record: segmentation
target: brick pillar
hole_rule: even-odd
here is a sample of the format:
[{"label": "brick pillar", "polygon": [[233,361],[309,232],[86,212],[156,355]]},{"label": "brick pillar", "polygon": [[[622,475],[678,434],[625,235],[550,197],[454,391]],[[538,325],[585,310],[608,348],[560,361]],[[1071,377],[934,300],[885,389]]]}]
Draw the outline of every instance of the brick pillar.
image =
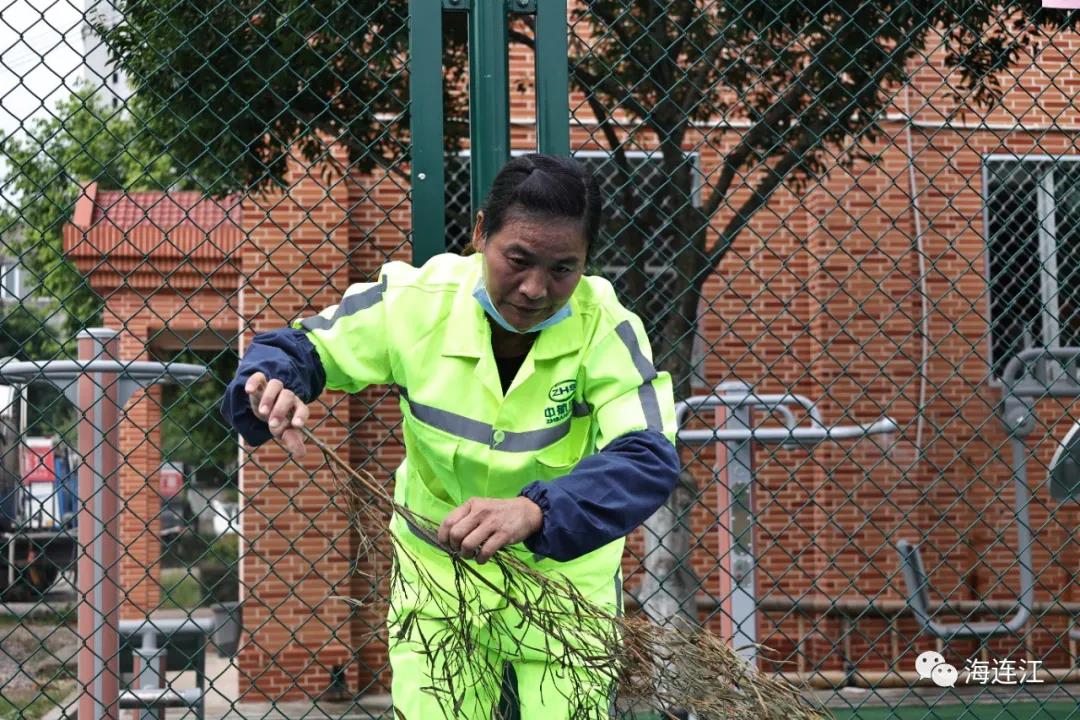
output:
[{"label": "brick pillar", "polygon": [[121,448],[127,460],[120,465],[120,484],[125,504],[121,519],[122,536],[126,546],[121,562],[121,577],[127,596],[121,610],[123,618],[144,616],[159,606],[161,598],[159,559],[161,554],[160,521],[161,499],[158,482],[161,463],[161,386],[153,386],[142,391],[136,391],[127,407],[126,419],[121,423]]},{"label": "brick pillar", "polygon": [[[371,548],[357,557],[358,568],[352,579],[351,594],[362,604],[354,610],[351,623],[356,657],[348,672],[350,686],[365,694],[389,693],[391,682],[384,631],[391,566],[392,550],[385,529],[369,523],[366,531],[372,543]],[[351,281],[369,281],[376,278],[382,265],[391,260],[411,262],[411,245],[401,242],[411,226],[410,205],[402,200],[400,183],[392,173],[373,177],[352,177],[350,184]],[[392,492],[394,472],[404,458],[404,448],[389,432],[401,422],[401,414],[396,392],[384,386],[374,386],[349,399],[354,426],[350,439],[350,459],[354,467],[364,468]]]},{"label": "brick pillar", "polygon": [[[65,253],[105,303],[102,325],[120,331],[119,357],[124,360],[151,360],[148,345],[151,341],[173,347],[207,330],[224,339],[236,325],[235,292],[238,278],[234,258],[241,237],[236,198],[212,199],[190,192],[125,194],[119,191],[99,191],[91,184],[78,199],[72,221],[63,228]],[[148,614],[159,605],[160,514],[159,471],[161,464],[161,387],[134,391],[120,420],[121,555],[120,576],[126,595],[121,606],[121,618],[132,618]]]},{"label": "brick pillar", "polygon": [[[126,619],[144,617],[159,606],[161,597],[159,564],[160,554],[160,496],[158,492],[158,473],[161,463],[161,386],[152,386],[134,392],[126,405],[120,424],[120,454],[119,483],[122,504],[120,519],[122,546],[120,561],[121,586],[124,590],[121,607],[121,618]],[[106,313],[106,326],[120,328],[120,357],[125,360],[150,360],[146,345],[146,321],[138,315],[144,301],[131,293],[120,302],[115,302]]]},{"label": "brick pillar", "polygon": [[[354,646],[351,606],[332,595],[349,595],[357,540],[322,455],[312,447],[302,462],[293,461],[279,443],[272,441],[252,453],[242,452],[241,491],[244,497],[243,532],[245,543],[242,571],[245,627],[250,634],[239,655],[239,693],[243,700],[315,698],[329,687],[333,667],[350,664]],[[336,176],[325,179],[319,168],[291,167],[288,193],[269,193],[247,198],[244,209],[247,242],[242,252],[241,329],[246,347],[257,332],[286,326],[290,320],[337,302],[349,283],[348,194],[344,182]],[[350,419],[349,406],[338,393],[325,393],[313,409],[311,426],[317,436],[349,457],[345,442]]]}]

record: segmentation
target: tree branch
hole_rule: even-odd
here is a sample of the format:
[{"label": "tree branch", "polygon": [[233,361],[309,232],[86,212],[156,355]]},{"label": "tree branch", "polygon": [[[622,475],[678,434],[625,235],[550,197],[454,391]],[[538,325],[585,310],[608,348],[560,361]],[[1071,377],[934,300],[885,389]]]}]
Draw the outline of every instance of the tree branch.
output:
[{"label": "tree branch", "polygon": [[795,114],[797,105],[803,92],[803,82],[809,70],[808,66],[792,83],[787,92],[769,107],[757,124],[743,135],[738,145],[725,157],[723,169],[716,183],[712,185],[712,191],[703,208],[703,212],[710,217],[717,211],[721,203],[725,199],[737,172],[748,160],[754,148],[764,136],[775,131],[782,121]]},{"label": "tree branch", "polygon": [[667,9],[657,14],[655,5],[651,2],[647,2],[645,6],[654,12],[647,12],[648,22],[647,31],[655,47],[655,53],[650,53],[646,61],[647,73],[655,88],[663,91],[663,98],[660,103],[670,103],[670,93],[674,80],[672,69],[675,65],[675,59],[669,55],[673,42],[669,42],[667,28],[669,19]]},{"label": "tree branch", "polygon": [[765,176],[729,222],[722,232],[706,263],[706,271],[694,280],[694,286],[698,291],[702,287],[709,272],[715,270],[737,236],[758,210],[762,207],[790,173],[802,162],[808,152],[817,144],[821,142],[824,122],[820,121],[803,130],[799,142],[794,146],[773,166],[768,168]]},{"label": "tree branch", "polygon": [[693,22],[694,11],[698,10],[693,2],[688,1],[683,3],[684,13],[676,15],[673,21],[676,32],[676,38],[668,54],[677,61],[687,40],[689,34],[687,30]]},{"label": "tree branch", "polygon": [[586,99],[598,122],[598,126],[605,137],[619,166],[629,175],[629,167],[623,144],[619,139],[616,133],[613,121],[605,108],[594,95],[588,93]]},{"label": "tree branch", "polygon": [[[686,74],[686,82],[689,88],[679,108],[681,113],[685,116],[689,116],[696,105],[706,96],[707,92],[701,89],[707,81],[710,71],[713,67],[712,63],[706,59],[707,55],[719,41],[719,37],[715,36],[710,38],[705,48],[700,49],[698,60],[692,66]],[[680,38],[680,44],[685,37],[685,33]],[[687,20],[687,25],[691,21]]]},{"label": "tree branch", "polygon": [[[631,171],[623,142],[618,137],[614,123],[606,109],[594,95],[587,94],[587,100],[609,145],[617,167],[620,173],[619,183],[622,206],[629,214],[635,204],[634,186],[629,182]],[[644,276],[636,263],[631,263],[631,273],[628,279],[629,297],[639,297],[644,289]],[[629,223],[624,230],[633,233],[630,247],[632,258],[641,250],[643,244],[640,229],[636,223]]]},{"label": "tree branch", "polygon": [[508,35],[509,41],[512,43],[518,43],[532,49],[535,53],[535,38],[516,30],[510,29]]},{"label": "tree branch", "polygon": [[[715,213],[725,198],[739,168],[743,166],[762,137],[774,131],[781,122],[798,112],[804,114],[823,100],[816,95],[808,107],[797,111],[800,96],[804,94],[806,88],[812,86],[811,80],[814,74],[829,69],[822,59],[830,56],[829,50],[833,45],[848,46],[852,44],[850,35],[860,33],[865,33],[865,29],[856,29],[831,37],[825,46],[810,54],[810,61],[791,81],[786,92],[771,105],[751,130],[744,134],[738,146],[731,151],[725,159],[723,170],[705,205],[705,212],[710,216]],[[892,52],[893,56],[906,54],[925,30],[927,26],[924,21],[920,28],[909,28],[903,39]],[[890,67],[889,63],[882,63],[866,80],[863,87],[876,87],[881,83]]]},{"label": "tree branch", "polygon": [[663,127],[658,127],[652,119],[652,113],[646,108],[630,93],[619,93],[609,74],[603,81],[591,74],[580,65],[576,65],[571,61],[571,75],[580,83],[587,96],[592,96],[598,91],[604,92],[612,98],[614,107],[625,104],[631,112],[639,117],[642,123],[662,136],[666,133]]},{"label": "tree branch", "polygon": [[634,38],[628,35],[619,22],[620,17],[629,14],[629,10],[625,9],[620,12],[618,17],[609,15],[602,15],[600,11],[602,6],[592,6],[593,15],[600,18],[611,30],[617,37],[620,44],[628,50],[634,45]]}]

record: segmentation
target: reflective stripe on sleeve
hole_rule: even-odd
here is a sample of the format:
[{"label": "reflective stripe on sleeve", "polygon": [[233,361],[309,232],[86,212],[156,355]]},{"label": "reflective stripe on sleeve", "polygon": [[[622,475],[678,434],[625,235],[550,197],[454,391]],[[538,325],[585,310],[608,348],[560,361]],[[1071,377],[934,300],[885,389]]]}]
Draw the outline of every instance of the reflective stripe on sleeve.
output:
[{"label": "reflective stripe on sleeve", "polygon": [[304,319],[300,323],[301,327],[307,331],[318,330],[328,330],[340,319],[351,315],[355,313],[372,307],[382,301],[384,292],[387,286],[387,279],[384,275],[379,283],[361,292],[345,296],[337,307],[332,317],[328,319],[320,315]]},{"label": "reflective stripe on sleeve", "polygon": [[636,335],[628,319],[619,324],[616,328],[616,332],[630,354],[632,362],[642,378],[642,383],[639,387],[638,393],[648,430],[663,432],[663,425],[655,389],[651,383],[657,377],[657,373],[653,365],[642,352]]}]

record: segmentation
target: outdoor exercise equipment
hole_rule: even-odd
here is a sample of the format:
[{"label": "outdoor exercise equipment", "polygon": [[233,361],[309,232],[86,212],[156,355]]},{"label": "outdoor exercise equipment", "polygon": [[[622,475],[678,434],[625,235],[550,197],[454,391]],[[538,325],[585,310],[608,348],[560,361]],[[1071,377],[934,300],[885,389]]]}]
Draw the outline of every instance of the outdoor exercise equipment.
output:
[{"label": "outdoor exercise equipment", "polygon": [[[205,716],[206,681],[205,660],[208,640],[218,627],[217,620],[209,618],[183,617],[179,618],[149,618],[119,622],[121,672],[133,672],[136,688],[120,691],[118,708],[140,710],[140,720],[164,720],[168,708],[180,708],[190,711],[195,720],[202,720]],[[195,687],[175,690],[166,679],[166,673],[172,671],[195,671]]]},{"label": "outdoor exercise equipment", "polygon": [[81,460],[78,476],[78,543],[79,635],[83,640],[78,657],[78,681],[82,691],[78,706],[79,720],[118,719],[119,676],[118,655],[119,561],[119,424],[122,408],[136,388],[171,381],[190,384],[204,375],[207,369],[199,365],[142,361],[123,362],[118,359],[118,332],[98,327],[78,333],[78,360],[20,361],[0,364],[0,377],[14,384],[48,382],[60,389],[78,410],[78,441]]},{"label": "outdoor exercise equipment", "polygon": [[[850,440],[894,432],[898,425],[887,416],[871,424],[826,425],[816,404],[805,396],[793,394],[757,394],[743,381],[721,383],[712,394],[691,397],[676,404],[679,443],[693,447],[717,442],[716,478],[718,490],[719,537],[721,617],[721,635],[730,639],[746,660],[754,661],[756,637],[755,551],[753,544],[753,532],[756,521],[752,499],[753,469],[753,442],[789,448],[812,448],[826,441]],[[709,408],[714,409],[714,427],[699,429],[682,428],[688,419]],[[781,426],[755,425],[753,415],[756,409],[781,418]]]},{"label": "outdoor exercise equipment", "polygon": [[[1001,419],[1009,436],[1012,453],[1012,475],[1015,492],[1014,511],[1017,533],[1020,585],[1015,612],[1008,619],[993,621],[942,623],[934,621],[929,612],[930,587],[917,544],[902,539],[897,544],[907,592],[908,603],[920,624],[931,634],[944,639],[967,637],[983,638],[1004,634],[1016,634],[1031,617],[1035,582],[1032,557],[1032,534],[1029,515],[1030,493],[1027,474],[1028,449],[1025,440],[1035,427],[1035,403],[1040,399],[1054,397],[1080,397],[1080,378],[1077,374],[1077,363],[1080,359],[1080,347],[1032,348],[1020,352],[1007,363],[1002,378],[1002,400],[999,407]],[[1076,455],[1064,448],[1076,446],[1075,426],[1056,453],[1049,469],[1052,490],[1057,476],[1059,485],[1069,479],[1076,480]]]},{"label": "outdoor exercise equipment", "polygon": [[1048,474],[1050,485],[1051,497],[1056,500],[1063,501],[1080,498],[1080,421],[1076,421],[1058,446],[1048,467]]},{"label": "outdoor exercise equipment", "polygon": [[[1052,498],[1062,501],[1076,499],[1080,499],[1080,421],[1076,421],[1058,446],[1048,467],[1048,473]],[[1069,628],[1069,638],[1080,641],[1080,629]]]}]

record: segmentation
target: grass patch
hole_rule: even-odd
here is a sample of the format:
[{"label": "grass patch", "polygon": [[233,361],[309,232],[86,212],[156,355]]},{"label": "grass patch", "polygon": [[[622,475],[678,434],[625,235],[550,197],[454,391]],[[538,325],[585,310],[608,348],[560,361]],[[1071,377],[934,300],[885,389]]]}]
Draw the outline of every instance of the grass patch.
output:
[{"label": "grass patch", "polygon": [[944,704],[923,705],[912,707],[886,708],[832,709],[836,720],[1029,720],[1080,720],[1080,707],[1074,702],[1007,702],[968,705]]},{"label": "grass patch", "polygon": [[40,610],[22,615],[11,613],[0,614],[0,628],[6,628],[28,623],[35,624],[66,625],[76,626],[77,622],[77,604],[73,603],[70,607],[60,610],[49,608],[45,610]]},{"label": "grass patch", "polygon": [[66,700],[75,688],[77,683],[72,678],[54,681],[39,689],[22,693],[5,691],[0,697],[0,720],[37,720],[59,704]]},{"label": "grass patch", "polygon": [[166,608],[193,609],[201,605],[204,594],[204,590],[198,578],[185,568],[170,568],[161,570],[160,579],[162,590],[161,606]]},{"label": "grass patch", "polygon": [[[855,709],[829,708],[835,720],[1080,720],[1080,706],[1074,702],[1008,702],[1004,703],[983,703],[966,706],[957,704],[938,704],[928,705],[920,703],[916,706],[891,708],[883,707],[871,707]],[[625,720],[662,720],[657,714],[627,714],[619,716]]]}]

